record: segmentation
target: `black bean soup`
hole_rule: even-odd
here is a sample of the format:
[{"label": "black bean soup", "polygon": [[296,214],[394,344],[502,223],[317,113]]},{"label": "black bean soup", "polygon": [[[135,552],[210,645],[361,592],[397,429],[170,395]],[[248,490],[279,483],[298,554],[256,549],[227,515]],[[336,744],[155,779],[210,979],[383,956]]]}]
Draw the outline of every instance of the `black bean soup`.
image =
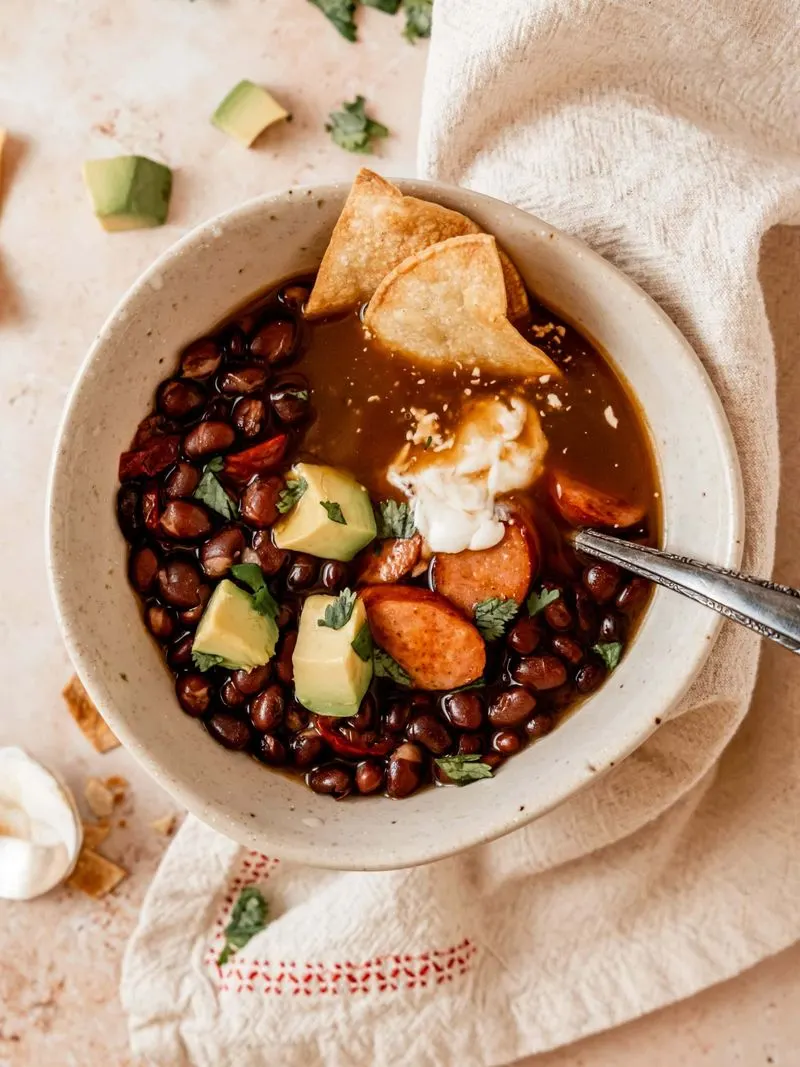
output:
[{"label": "black bean soup", "polygon": [[[561,382],[479,379],[470,367],[434,373],[384,351],[366,337],[357,312],[311,323],[301,311],[314,279],[300,278],[267,293],[182,353],[178,369],[158,387],[154,408],[140,424],[129,451],[120,458],[119,523],[129,544],[129,579],[141,600],[144,620],[174,675],[178,705],[224,747],[248,752],[265,764],[301,775],[314,792],[335,796],[381,794],[403,798],[427,783],[460,784],[492,775],[505,760],[550,732],[562,717],[602,684],[624,653],[649,598],[649,585],[609,565],[579,561],[564,535],[575,525],[601,525],[646,544],[656,544],[659,522],[657,483],[646,434],[635,404],[607,362],[578,332],[536,302],[521,331],[564,371]],[[341,467],[366,487],[374,504],[399,495],[386,482],[385,471],[406,435],[412,407],[443,412],[443,433],[465,396],[518,394],[536,406],[549,444],[544,475],[509,504],[519,519],[502,544],[484,552],[428,561],[418,535],[369,544],[351,563],[278,548],[272,537],[289,468],[299,460]],[[365,589],[384,581],[429,590],[434,611],[447,592],[450,611],[468,616],[472,583],[505,570],[518,602],[484,631],[486,664],[478,682],[450,693],[409,688],[404,670],[376,671],[355,715],[339,718],[313,714],[295,698],[293,660],[300,611],[307,595]],[[230,669],[193,656],[193,638],[213,590],[241,563],[256,564],[277,607],[278,644],[271,662],[253,669]]]}]

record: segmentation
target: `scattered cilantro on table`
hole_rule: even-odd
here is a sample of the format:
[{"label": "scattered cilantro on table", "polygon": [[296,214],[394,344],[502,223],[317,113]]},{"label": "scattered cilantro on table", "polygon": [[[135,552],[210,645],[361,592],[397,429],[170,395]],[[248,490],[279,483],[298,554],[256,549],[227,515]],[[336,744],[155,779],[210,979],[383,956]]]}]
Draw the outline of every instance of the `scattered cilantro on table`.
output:
[{"label": "scattered cilantro on table", "polygon": [[242,890],[232,910],[230,920],[224,931],[225,945],[217,960],[218,967],[224,965],[236,951],[242,948],[258,933],[266,927],[268,920],[268,905],[260,890],[252,885]]},{"label": "scattered cilantro on table", "polygon": [[320,10],[343,37],[350,42],[354,42],[358,39],[354,16],[356,7],[356,0],[308,0]]},{"label": "scattered cilantro on table", "polygon": [[370,118],[365,112],[365,97],[358,95],[353,102],[342,104],[342,110],[330,113],[328,122],[325,127],[336,144],[347,151],[358,153],[371,153],[373,139],[384,138],[390,134],[388,128]]},{"label": "scattered cilantro on table", "polygon": [[431,33],[433,0],[403,0],[403,9],[406,21],[403,36],[412,43],[419,38],[429,38]]}]

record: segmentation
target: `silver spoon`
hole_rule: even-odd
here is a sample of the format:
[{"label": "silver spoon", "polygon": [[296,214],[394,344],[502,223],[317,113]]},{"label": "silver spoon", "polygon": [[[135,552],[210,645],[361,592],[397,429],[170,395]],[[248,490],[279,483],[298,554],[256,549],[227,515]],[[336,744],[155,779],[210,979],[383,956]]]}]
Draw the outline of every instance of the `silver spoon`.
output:
[{"label": "silver spoon", "polygon": [[800,591],[688,558],[627,542],[585,528],[572,535],[573,546],[586,555],[617,564],[627,570],[692,599],[796,653],[800,651]]}]

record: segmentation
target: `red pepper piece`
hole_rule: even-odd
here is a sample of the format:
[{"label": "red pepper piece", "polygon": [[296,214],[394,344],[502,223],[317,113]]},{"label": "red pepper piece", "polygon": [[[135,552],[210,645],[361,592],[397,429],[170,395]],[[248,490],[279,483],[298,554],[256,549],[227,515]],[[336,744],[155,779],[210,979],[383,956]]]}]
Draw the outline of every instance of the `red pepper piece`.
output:
[{"label": "red pepper piece", "polygon": [[158,485],[155,481],[150,481],[143,491],[141,500],[142,504],[142,511],[144,523],[147,529],[153,532],[159,531],[160,527],[161,508],[160,505]]},{"label": "red pepper piece", "polygon": [[273,469],[279,464],[284,455],[288,439],[286,434],[280,434],[243,451],[227,456],[224,462],[224,474],[236,479],[248,479],[257,474],[264,473]]},{"label": "red pepper piece", "polygon": [[382,757],[388,755],[395,746],[395,742],[392,738],[385,736],[379,736],[365,737],[363,741],[355,741],[345,738],[340,732],[336,724],[342,721],[334,717],[315,716],[315,725],[317,730],[336,754],[342,756],[361,759],[368,756]]},{"label": "red pepper piece", "polygon": [[180,443],[180,436],[170,436],[153,438],[146,447],[136,451],[125,452],[121,454],[119,462],[119,474],[120,482],[139,477],[156,475],[174,463],[178,458]]}]

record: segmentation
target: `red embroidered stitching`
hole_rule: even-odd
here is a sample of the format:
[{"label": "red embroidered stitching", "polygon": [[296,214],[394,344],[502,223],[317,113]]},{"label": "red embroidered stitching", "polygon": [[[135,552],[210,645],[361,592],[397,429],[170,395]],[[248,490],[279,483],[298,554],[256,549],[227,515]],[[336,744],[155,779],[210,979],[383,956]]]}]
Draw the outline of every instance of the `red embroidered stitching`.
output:
[{"label": "red embroidered stitching", "polygon": [[446,949],[433,949],[420,954],[386,955],[360,962],[350,960],[328,964],[318,961],[250,961],[246,973],[237,967],[235,959],[221,968],[216,962],[224,944],[224,933],[234,902],[243,888],[266,881],[280,861],[256,852],[244,854],[239,872],[233,879],[217,918],[204,962],[217,983],[219,992],[258,992],[266,994],[299,996],[353,994],[434,987],[469,973],[477,949],[468,938]]}]

